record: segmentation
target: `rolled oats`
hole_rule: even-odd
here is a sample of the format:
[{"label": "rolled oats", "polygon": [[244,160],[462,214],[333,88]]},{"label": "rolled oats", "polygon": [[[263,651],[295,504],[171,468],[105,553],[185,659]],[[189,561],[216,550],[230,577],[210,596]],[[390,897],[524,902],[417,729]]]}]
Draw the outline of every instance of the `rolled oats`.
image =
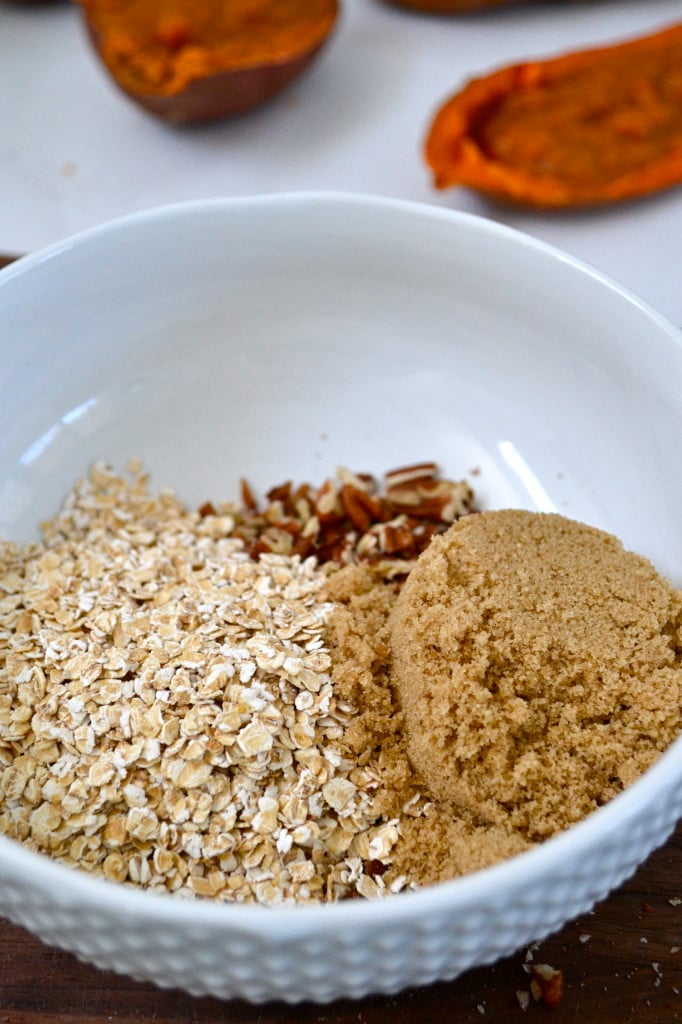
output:
[{"label": "rolled oats", "polygon": [[[339,515],[356,530],[373,530],[376,517],[387,515],[367,478],[350,474],[320,490],[284,488],[263,516],[246,485],[241,489],[246,512],[204,506],[198,514],[187,510],[169,491],[150,497],[145,475],[137,464],[125,479],[99,463],[71,491],[57,517],[43,526],[42,541],[22,547],[0,543],[0,831],[35,849],[112,880],[190,896],[272,904],[384,894],[383,880],[365,873],[362,856],[389,862],[400,831],[398,822],[378,819],[372,805],[379,781],[343,747],[343,736],[357,709],[335,695],[325,628],[334,605],[321,597],[328,571],[309,555],[348,551],[348,538],[339,533]],[[428,488],[428,474],[415,480],[433,506],[454,500],[450,489]],[[409,474],[393,484],[402,489],[411,485]],[[378,533],[377,550],[382,557],[388,549]]]}]

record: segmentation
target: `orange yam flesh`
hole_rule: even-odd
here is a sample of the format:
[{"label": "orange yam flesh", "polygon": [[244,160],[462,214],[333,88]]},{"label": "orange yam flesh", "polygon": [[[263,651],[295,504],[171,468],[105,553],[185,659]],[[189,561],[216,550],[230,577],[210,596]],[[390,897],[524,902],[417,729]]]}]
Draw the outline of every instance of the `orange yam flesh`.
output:
[{"label": "orange yam flesh", "polygon": [[512,203],[542,208],[567,208],[609,203],[640,197],[682,182],[682,23],[655,34],[611,46],[574,52],[549,60],[512,65],[471,82],[442,106],[431,124],[424,152],[438,188],[463,185]]},{"label": "orange yam flesh", "polygon": [[119,88],[153,113],[180,122],[209,119],[241,112],[274,95],[305,69],[332,32],[338,15],[338,0],[230,0],[103,0],[80,0],[88,30],[98,54]]}]

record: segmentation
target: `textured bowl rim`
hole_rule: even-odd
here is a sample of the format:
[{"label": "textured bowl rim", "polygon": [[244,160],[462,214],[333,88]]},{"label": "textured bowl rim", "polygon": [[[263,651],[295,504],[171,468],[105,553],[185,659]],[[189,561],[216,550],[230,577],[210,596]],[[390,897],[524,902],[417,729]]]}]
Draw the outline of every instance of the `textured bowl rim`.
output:
[{"label": "textured bowl rim", "polygon": [[123,915],[129,920],[172,922],[188,927],[207,927],[254,934],[261,933],[270,943],[302,934],[372,923],[372,927],[395,927],[398,923],[426,919],[448,907],[453,914],[478,906],[482,909],[492,902],[499,903],[501,893],[527,888],[530,881],[538,885],[542,879],[559,875],[562,864],[575,863],[624,826],[636,824],[640,811],[667,790],[682,783],[682,735],[666,750],[659,760],[625,791],[575,825],[527,851],[485,869],[413,891],[365,901],[344,901],[328,904],[270,906],[188,899],[116,883],[60,863],[0,835],[0,867],[30,878],[33,891],[41,889],[54,895],[56,903],[94,904],[102,914]]},{"label": "textured bowl rim", "polygon": [[[682,739],[681,735],[641,777],[608,803],[571,828],[510,859],[462,877],[380,899],[329,904],[269,906],[186,899],[115,883],[67,866],[0,835],[0,868],[31,879],[32,888],[54,893],[59,902],[93,903],[104,914],[125,915],[128,919],[166,921],[190,927],[200,926],[261,935],[272,944],[298,935],[372,923],[373,929],[426,918],[447,906],[452,913],[498,901],[501,893],[527,887],[530,880],[559,876],[561,867],[605,843],[623,825],[636,823],[639,812],[663,794],[682,784]],[[0,304],[3,285],[37,265],[111,234],[125,233],[132,228],[207,213],[229,216],[232,211],[270,206],[290,210],[294,217],[299,209],[345,206],[385,212],[397,218],[434,220],[466,228],[532,250],[548,260],[569,265],[644,314],[673,345],[682,347],[682,332],[644,300],[591,265],[521,231],[474,214],[420,202],[348,192],[322,191],[295,191],[235,197],[219,197],[168,204],[117,218],[75,234],[16,261],[0,271]]]}]

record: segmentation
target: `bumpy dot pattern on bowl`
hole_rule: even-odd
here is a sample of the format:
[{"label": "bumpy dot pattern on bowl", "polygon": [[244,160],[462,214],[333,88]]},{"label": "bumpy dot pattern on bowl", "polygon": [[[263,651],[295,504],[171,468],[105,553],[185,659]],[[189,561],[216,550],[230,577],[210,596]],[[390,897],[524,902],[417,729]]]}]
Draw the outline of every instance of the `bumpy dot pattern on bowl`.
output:
[{"label": "bumpy dot pattern on bowl", "polygon": [[373,992],[387,993],[456,977],[468,968],[493,961],[547,935],[587,909],[625,879],[650,852],[665,841],[682,811],[682,793],[668,786],[627,825],[627,843],[621,827],[563,856],[557,849],[570,836],[559,837],[555,844],[556,855],[533,867],[528,858],[522,885],[514,873],[519,863],[503,865],[495,881],[489,872],[473,878],[477,885],[475,898],[467,893],[467,881],[447,884],[459,887],[425,910],[422,901],[429,892],[391,898],[397,912],[390,922],[382,920],[381,910],[368,904],[352,906],[353,918],[342,918],[344,907],[326,907],[323,915],[302,912],[291,934],[277,927],[278,909],[255,911],[273,915],[273,929],[256,931],[235,924],[234,912],[221,921],[213,914],[203,918],[201,906],[191,908],[196,920],[171,920],[155,911],[174,898],[135,894],[136,913],[99,901],[94,892],[111,885],[104,882],[83,888],[78,873],[59,868],[64,882],[59,888],[18,866],[5,866],[0,877],[0,911],[47,942],[71,951],[87,962],[165,987],[183,989],[192,994],[260,1001],[279,999],[292,1003],[304,1000],[323,1002],[342,997],[360,997]]}]

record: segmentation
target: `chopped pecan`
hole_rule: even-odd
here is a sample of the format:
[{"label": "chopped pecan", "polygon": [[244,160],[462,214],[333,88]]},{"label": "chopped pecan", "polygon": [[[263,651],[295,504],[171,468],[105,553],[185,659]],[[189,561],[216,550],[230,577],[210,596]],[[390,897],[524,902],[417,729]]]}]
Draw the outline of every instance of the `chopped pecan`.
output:
[{"label": "chopped pecan", "polygon": [[388,865],[377,859],[364,862],[364,871],[369,877],[373,879],[384,874],[388,869],[389,865]]},{"label": "chopped pecan", "polygon": [[531,993],[536,1001],[540,1001],[546,1005],[552,1007],[558,1006],[562,1000],[563,994],[564,976],[562,971],[554,968],[548,964],[531,964],[530,968],[531,980]]},{"label": "chopped pecan", "polygon": [[382,504],[380,500],[373,497],[366,491],[349,484],[344,484],[340,491],[340,498],[342,507],[350,521],[361,533],[365,533],[373,523],[383,516]]},{"label": "chopped pecan", "polygon": [[269,502],[280,501],[285,508],[291,499],[292,481],[287,481],[282,484],[275,486],[265,493]]},{"label": "chopped pecan", "polygon": [[[250,556],[256,558],[263,553],[296,554],[303,558],[313,555],[319,563],[371,562],[385,580],[399,580],[407,575],[414,559],[426,548],[433,536],[444,531],[456,518],[474,511],[472,490],[467,483],[450,481],[438,477],[436,463],[425,462],[394,469],[385,475],[383,489],[372,475],[339,469],[335,478],[328,479],[315,491],[308,482],[295,486],[290,480],[271,488],[266,494],[267,503],[261,512],[248,482],[241,480],[241,509],[229,508],[235,519],[233,535],[242,539]],[[209,501],[199,509],[202,515],[214,514],[214,506]]]},{"label": "chopped pecan", "polygon": [[449,523],[472,510],[473,493],[467,484],[429,478],[425,478],[409,484],[395,484],[387,486],[386,491],[387,501],[394,510],[409,513],[412,517],[430,519]]},{"label": "chopped pecan", "polygon": [[314,539],[308,536],[300,535],[294,540],[291,554],[298,555],[303,559],[314,553]]},{"label": "chopped pecan", "polygon": [[364,491],[368,493],[374,493],[377,488],[377,482],[373,475],[368,473],[356,473],[351,471],[344,467],[340,467],[337,471],[338,478],[342,485],[348,485],[358,490]]},{"label": "chopped pecan", "polygon": [[240,490],[242,505],[250,512],[257,512],[258,508],[257,502],[249,485],[245,478],[241,478],[240,483]]},{"label": "chopped pecan", "polygon": [[435,463],[431,462],[424,462],[410,465],[391,470],[385,474],[385,479],[387,488],[412,484],[418,481],[433,479],[437,473],[437,467]]},{"label": "chopped pecan", "polygon": [[414,532],[406,516],[399,516],[390,521],[377,526],[376,531],[381,552],[386,554],[393,555],[400,553],[413,554],[415,549],[415,539]]},{"label": "chopped pecan", "polygon": [[339,488],[333,480],[326,480],[319,489],[315,498],[314,505],[315,513],[321,524],[333,522],[339,522],[343,517],[343,511],[339,497]]}]

